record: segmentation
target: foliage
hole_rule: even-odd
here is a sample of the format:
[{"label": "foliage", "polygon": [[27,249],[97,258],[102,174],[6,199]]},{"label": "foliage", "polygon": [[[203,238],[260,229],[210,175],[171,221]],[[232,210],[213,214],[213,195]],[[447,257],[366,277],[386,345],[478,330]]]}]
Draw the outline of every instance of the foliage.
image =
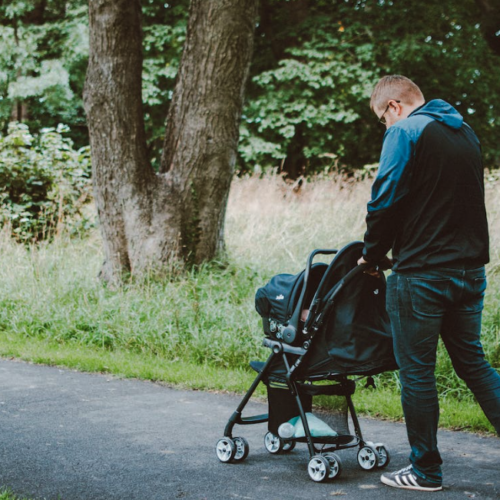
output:
[{"label": "foliage", "polygon": [[0,500],[28,500],[27,498],[16,495],[9,489],[4,488],[0,488]]},{"label": "foliage", "polygon": [[[61,122],[70,125],[70,136],[79,147],[88,144],[87,126],[82,103],[82,95],[88,59],[88,9],[86,0],[13,0],[6,5],[0,2],[0,35],[4,47],[0,55],[0,130],[6,131],[7,125],[11,118],[24,121],[34,131],[46,126],[54,127]],[[155,166],[160,155],[165,127],[165,117],[172,94],[185,36],[189,1],[183,0],[171,4],[147,0],[143,4],[144,63],[143,68],[143,98],[146,128],[151,157]]]},{"label": "foliage", "polygon": [[30,134],[27,125],[13,122],[9,126],[8,135],[0,138],[0,222],[4,227],[8,227],[17,240],[25,243],[38,241],[50,238],[65,226],[72,231],[87,229],[92,223],[82,215],[82,208],[90,198],[90,158],[88,148],[82,148],[78,151],[74,150],[70,139],[62,137],[63,132],[67,132],[67,128],[61,125],[56,129],[43,129],[37,138]]},{"label": "foliage", "polygon": [[81,146],[88,143],[82,100],[82,93],[88,56],[88,32],[87,7],[85,0],[11,0],[13,1],[0,3],[0,34],[3,42],[0,57],[0,130],[5,133],[9,120],[24,121],[33,131],[49,126],[55,127],[59,123],[67,123],[71,125],[73,139]]},{"label": "foliage", "polygon": [[262,14],[256,41],[256,52],[244,115],[239,165],[241,171],[252,170],[254,163],[264,166],[279,166],[293,176],[322,170],[327,166],[356,168],[377,160],[384,130],[369,109],[369,95],[376,81],[385,74],[404,74],[418,82],[428,100],[439,97],[448,101],[460,111],[476,131],[483,145],[486,163],[490,167],[500,165],[500,147],[497,140],[499,129],[500,92],[496,83],[500,77],[498,58],[488,47],[481,33],[480,12],[471,0],[435,2],[424,0],[418,3],[396,2],[389,0],[345,0],[337,2],[294,0],[263,0]]},{"label": "foliage", "polygon": [[[263,168],[279,166],[294,177],[334,168],[357,168],[377,161],[384,129],[378,124],[368,105],[371,88],[382,75],[394,73],[404,74],[417,81],[428,99],[443,98],[456,106],[475,130],[481,140],[487,167],[500,166],[499,126],[500,92],[497,83],[500,78],[498,58],[483,39],[480,10],[472,0],[444,0],[438,3],[428,0],[416,3],[387,0],[261,0],[261,11],[241,130],[238,166],[240,172],[254,171],[255,164]],[[64,123],[69,124],[71,137],[79,147],[89,143],[81,98],[88,57],[88,33],[87,2],[83,0],[12,0],[0,3],[0,35],[2,39],[0,58],[0,129],[5,133],[9,119],[21,119],[33,130]],[[185,38],[190,0],[167,3],[145,0],[142,4],[144,33],[143,102],[150,157],[157,169],[163,143],[165,121]]]},{"label": "foliage", "polygon": [[239,166],[242,171],[251,170],[254,163],[264,166],[278,166],[293,177],[347,164],[352,168],[373,162],[378,153],[376,141],[364,141],[360,135],[381,135],[370,119],[367,104],[372,86],[378,77],[378,69],[375,63],[375,48],[373,42],[360,35],[358,25],[346,30],[342,2],[285,2],[281,0],[265,0],[263,4],[261,20],[256,40],[256,51],[242,128]]},{"label": "foliage", "polygon": [[356,166],[361,166],[370,161],[370,155],[362,152],[354,131],[358,128],[354,123],[360,121],[369,98],[372,86],[377,76],[376,69],[371,62],[373,55],[373,46],[369,44],[357,46],[343,40],[334,30],[315,30],[314,36],[299,46],[286,49],[286,58],[279,61],[276,68],[257,74],[253,79],[255,98],[250,100],[246,106],[240,149],[242,160],[247,164],[265,164],[277,160],[291,159],[298,146],[306,162],[313,167],[310,172],[333,164],[337,158]]},{"label": "foliage", "polygon": [[500,146],[497,139],[500,129],[500,90],[497,84],[500,77],[499,57],[488,46],[481,32],[481,15],[475,3],[467,0],[456,2],[447,1],[438,3],[428,0],[417,3],[400,3],[379,0],[376,7],[368,0],[359,2],[364,8],[364,16],[359,20],[370,24],[371,17],[380,26],[384,26],[384,30],[376,32],[373,25],[373,37],[377,32],[377,62],[384,72],[405,74],[419,83],[427,100],[441,97],[454,105],[476,132],[482,144],[485,161],[488,167],[500,167]]}]

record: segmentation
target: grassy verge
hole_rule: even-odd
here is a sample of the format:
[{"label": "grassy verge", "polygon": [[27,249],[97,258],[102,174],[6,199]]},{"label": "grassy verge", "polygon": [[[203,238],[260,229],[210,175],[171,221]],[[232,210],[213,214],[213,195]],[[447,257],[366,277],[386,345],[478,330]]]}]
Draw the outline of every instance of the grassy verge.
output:
[{"label": "grassy verge", "polygon": [[[206,365],[191,364],[181,360],[174,361],[156,356],[140,354],[122,350],[109,351],[88,347],[65,346],[45,340],[21,338],[8,335],[0,339],[0,356],[19,359],[39,364],[64,367],[81,371],[104,373],[123,378],[135,378],[163,383],[179,388],[235,393],[245,393],[256,375],[253,371],[246,369],[229,369]],[[365,388],[360,384],[354,396],[354,400],[357,411],[362,415],[402,422],[402,414],[398,391],[394,389],[394,385],[379,379],[377,389]],[[475,402],[469,399],[460,401],[452,397],[441,398],[441,426],[445,428],[485,432],[492,432],[493,429]],[[261,384],[255,394],[258,399],[265,400],[265,387]],[[317,402],[324,408],[328,408],[332,402],[327,397]]]},{"label": "grassy verge", "polygon": [[[13,358],[40,364],[64,367],[80,371],[105,373],[124,378],[135,378],[160,382],[183,389],[193,389],[232,392],[241,392],[251,384],[254,373],[244,369],[231,369],[215,367],[208,364],[198,364],[190,363],[180,360],[172,360],[149,354],[141,354],[119,349],[112,351],[108,351],[90,347],[80,346],[62,345],[46,340],[24,338],[11,335],[0,337],[0,356],[7,358]],[[262,388],[259,394],[264,395]]]},{"label": "grassy verge", "polygon": [[[167,273],[134,279],[118,290],[110,290],[96,279],[102,261],[99,238],[95,234],[82,241],[60,239],[51,244],[29,249],[15,244],[4,236],[0,239],[0,355],[83,370],[160,381],[180,387],[233,392],[245,392],[254,376],[247,367],[250,360],[265,359],[269,352],[261,347],[262,335],[260,319],[254,309],[254,294],[272,275],[282,272],[296,273],[303,267],[308,253],[314,248],[339,248],[351,241],[362,238],[366,201],[369,195],[369,183],[360,183],[352,189],[336,185],[329,179],[305,184],[297,194],[277,178],[236,180],[231,193],[226,224],[229,264],[212,263],[186,274]],[[488,208],[491,233],[492,261],[488,269],[489,285],[484,318],[483,341],[489,360],[500,369],[500,200],[494,194],[499,189],[497,184],[488,190]],[[442,402],[442,426],[487,431],[491,429],[468,391],[454,373],[442,345],[438,354],[437,380]],[[392,373],[378,377],[378,391],[360,390],[355,394],[357,408],[364,414],[399,420],[401,416],[397,381]]]}]

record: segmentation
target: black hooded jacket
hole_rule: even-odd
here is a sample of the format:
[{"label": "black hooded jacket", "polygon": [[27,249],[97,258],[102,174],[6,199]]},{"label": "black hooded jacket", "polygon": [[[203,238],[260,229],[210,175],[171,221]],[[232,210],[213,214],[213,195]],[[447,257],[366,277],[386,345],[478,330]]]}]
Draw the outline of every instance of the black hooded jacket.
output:
[{"label": "black hooded jacket", "polygon": [[470,268],[482,266],[489,261],[489,240],[484,195],[483,172],[480,143],[470,126],[465,123],[462,116],[450,105],[442,100],[433,100],[412,112],[408,118],[399,121],[388,129],[385,134],[378,173],[372,188],[372,197],[368,204],[367,225],[363,255],[366,261],[376,264],[391,248],[395,263],[393,269],[399,271],[411,271],[434,267],[452,267],[456,265],[464,265]]}]

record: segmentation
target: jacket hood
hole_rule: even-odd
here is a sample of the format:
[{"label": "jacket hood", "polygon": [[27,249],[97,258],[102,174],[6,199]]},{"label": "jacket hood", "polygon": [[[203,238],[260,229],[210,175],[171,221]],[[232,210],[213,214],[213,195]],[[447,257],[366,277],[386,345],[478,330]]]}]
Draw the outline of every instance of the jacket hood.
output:
[{"label": "jacket hood", "polygon": [[428,116],[454,129],[459,129],[462,125],[464,121],[463,116],[452,106],[443,100],[439,99],[435,99],[430,101],[411,113],[410,116],[423,115]]}]

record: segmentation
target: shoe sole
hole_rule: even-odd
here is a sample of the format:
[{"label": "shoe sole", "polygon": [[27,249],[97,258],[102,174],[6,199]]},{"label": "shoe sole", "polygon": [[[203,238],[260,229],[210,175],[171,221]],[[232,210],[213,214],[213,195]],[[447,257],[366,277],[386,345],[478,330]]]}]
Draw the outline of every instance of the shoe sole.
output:
[{"label": "shoe sole", "polygon": [[421,491],[430,491],[428,492],[440,491],[442,490],[442,486],[434,487],[414,486],[408,485],[400,485],[394,481],[391,480],[383,476],[381,476],[381,482],[386,485],[397,488],[402,489],[414,490]]}]

